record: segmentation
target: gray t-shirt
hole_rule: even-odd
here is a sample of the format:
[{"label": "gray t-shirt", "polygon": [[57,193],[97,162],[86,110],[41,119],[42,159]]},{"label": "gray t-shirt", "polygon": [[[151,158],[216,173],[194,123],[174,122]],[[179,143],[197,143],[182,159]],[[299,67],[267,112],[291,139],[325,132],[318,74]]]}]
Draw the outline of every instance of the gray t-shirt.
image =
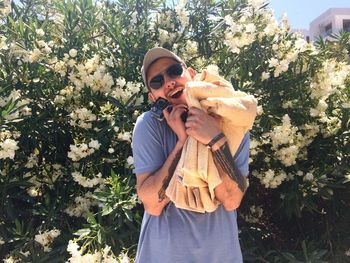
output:
[{"label": "gray t-shirt", "polygon": [[[242,262],[242,256],[238,239],[237,216],[236,211],[226,211],[221,204],[213,213],[199,213],[177,208],[171,201],[164,209],[160,216],[153,216],[145,212],[142,222],[136,257],[136,263],[234,263]],[[148,172],[154,172],[161,168],[167,157],[175,146],[177,139],[176,135],[167,124],[166,121],[160,121],[153,117],[150,112],[145,112],[138,118],[134,129],[132,143],[134,162],[135,167],[134,172],[137,175]],[[249,142],[249,132],[244,137],[235,157],[235,161],[242,174],[248,176]]]}]

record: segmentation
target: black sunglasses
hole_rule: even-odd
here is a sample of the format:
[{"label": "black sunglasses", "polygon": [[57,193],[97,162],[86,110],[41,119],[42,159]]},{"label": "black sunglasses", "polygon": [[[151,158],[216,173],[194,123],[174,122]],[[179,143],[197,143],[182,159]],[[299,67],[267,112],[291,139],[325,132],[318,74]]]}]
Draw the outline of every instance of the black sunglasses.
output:
[{"label": "black sunglasses", "polygon": [[165,73],[171,78],[175,78],[180,77],[183,73],[183,67],[181,63],[177,63],[172,65],[164,71],[152,78],[149,83],[149,87],[153,89],[157,89],[161,88],[164,84],[164,73]]}]

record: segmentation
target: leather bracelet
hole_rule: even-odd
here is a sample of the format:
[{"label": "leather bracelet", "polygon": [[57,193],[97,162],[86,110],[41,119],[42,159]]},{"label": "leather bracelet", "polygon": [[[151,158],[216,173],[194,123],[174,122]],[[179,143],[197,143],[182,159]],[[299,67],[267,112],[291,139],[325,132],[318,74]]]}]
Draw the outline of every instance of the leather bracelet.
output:
[{"label": "leather bracelet", "polygon": [[209,148],[210,148],[217,142],[221,139],[225,137],[225,135],[221,132],[213,138],[208,144],[205,145]]}]

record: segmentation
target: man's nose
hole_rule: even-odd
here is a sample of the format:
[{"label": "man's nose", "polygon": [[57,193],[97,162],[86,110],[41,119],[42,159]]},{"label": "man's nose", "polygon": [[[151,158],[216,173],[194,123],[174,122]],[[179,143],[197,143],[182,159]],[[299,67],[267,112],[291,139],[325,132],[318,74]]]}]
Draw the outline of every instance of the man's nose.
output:
[{"label": "man's nose", "polygon": [[167,77],[165,77],[165,87],[167,88],[171,88],[175,87],[175,80],[171,78],[170,79],[167,75]]}]

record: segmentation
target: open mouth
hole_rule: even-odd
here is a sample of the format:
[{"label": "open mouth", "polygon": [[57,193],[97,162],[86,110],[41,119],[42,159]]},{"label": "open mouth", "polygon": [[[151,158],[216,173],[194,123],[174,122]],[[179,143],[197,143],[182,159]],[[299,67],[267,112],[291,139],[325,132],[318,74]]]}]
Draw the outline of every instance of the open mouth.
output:
[{"label": "open mouth", "polygon": [[170,96],[171,98],[175,99],[180,97],[183,92],[183,90],[180,90],[176,92]]}]

